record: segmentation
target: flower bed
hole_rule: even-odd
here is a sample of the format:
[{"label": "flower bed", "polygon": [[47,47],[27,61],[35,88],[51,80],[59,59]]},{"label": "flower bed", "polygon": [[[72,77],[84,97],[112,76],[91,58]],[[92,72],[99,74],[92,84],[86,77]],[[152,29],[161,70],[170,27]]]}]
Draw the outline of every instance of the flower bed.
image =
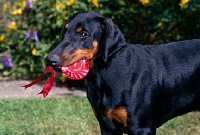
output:
[{"label": "flower bed", "polygon": [[[200,38],[199,32],[200,26],[200,19],[198,16],[200,12],[199,0],[176,0],[172,1],[166,0],[139,0],[135,1],[127,0],[120,0],[116,1],[110,0],[43,0],[45,1],[37,0],[13,0],[9,1],[3,0],[1,2],[2,8],[0,8],[0,23],[4,25],[0,25],[0,54],[5,54],[0,57],[5,57],[0,60],[0,76],[7,76],[14,78],[32,79],[39,75],[44,68],[46,67],[45,58],[50,49],[60,41],[62,28],[65,23],[66,23],[69,16],[78,11],[83,11],[94,10],[99,12],[105,16],[111,17],[120,28],[124,34],[128,42],[134,43],[155,44],[173,41],[196,38]],[[60,78],[62,82],[66,82],[66,78],[63,74]]]}]

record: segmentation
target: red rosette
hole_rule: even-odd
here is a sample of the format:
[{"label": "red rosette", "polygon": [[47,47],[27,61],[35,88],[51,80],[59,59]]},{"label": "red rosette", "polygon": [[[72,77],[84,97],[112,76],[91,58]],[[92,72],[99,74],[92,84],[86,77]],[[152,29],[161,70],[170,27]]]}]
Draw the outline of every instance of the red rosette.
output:
[{"label": "red rosette", "polygon": [[66,67],[60,67],[60,68],[63,74],[64,72],[65,76],[66,74],[68,78],[75,80],[79,80],[85,77],[89,71],[89,64],[88,60],[84,59],[82,60],[81,60],[77,62],[74,62],[76,63],[70,65]]},{"label": "red rosette", "polygon": [[[78,80],[84,78],[87,74],[89,71],[89,64],[88,60],[82,59],[84,60],[81,60],[73,64],[66,67],[62,67],[60,68],[63,73],[67,75],[70,79]],[[47,66],[40,76],[37,78],[32,82],[26,85],[25,85],[21,87],[25,87],[25,89],[32,86],[33,85],[40,81],[43,76],[46,72],[48,72],[52,71],[52,73],[45,83],[41,92],[37,94],[43,94],[44,99],[48,94],[52,87],[54,83],[54,80],[56,76],[56,72],[54,68],[52,67],[54,66]]]}]

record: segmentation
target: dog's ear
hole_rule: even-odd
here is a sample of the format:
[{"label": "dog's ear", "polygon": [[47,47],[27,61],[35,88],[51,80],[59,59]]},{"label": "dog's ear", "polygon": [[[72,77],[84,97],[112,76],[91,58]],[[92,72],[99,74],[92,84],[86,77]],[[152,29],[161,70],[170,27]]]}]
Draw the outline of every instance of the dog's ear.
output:
[{"label": "dog's ear", "polygon": [[112,19],[108,18],[102,18],[100,19],[101,27],[103,32],[100,40],[100,50],[104,60],[106,62],[111,55],[118,51],[121,47],[125,45],[125,40],[123,35],[119,29],[118,26],[113,23]]}]

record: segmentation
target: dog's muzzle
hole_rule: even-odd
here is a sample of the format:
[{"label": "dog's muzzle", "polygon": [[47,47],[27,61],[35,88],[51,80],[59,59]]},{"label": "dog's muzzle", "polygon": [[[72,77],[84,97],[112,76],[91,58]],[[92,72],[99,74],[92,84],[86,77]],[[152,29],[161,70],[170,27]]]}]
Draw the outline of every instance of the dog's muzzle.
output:
[{"label": "dog's muzzle", "polygon": [[46,60],[48,63],[50,65],[55,67],[59,61],[60,59],[61,58],[57,55],[53,54],[49,54],[46,58]]}]

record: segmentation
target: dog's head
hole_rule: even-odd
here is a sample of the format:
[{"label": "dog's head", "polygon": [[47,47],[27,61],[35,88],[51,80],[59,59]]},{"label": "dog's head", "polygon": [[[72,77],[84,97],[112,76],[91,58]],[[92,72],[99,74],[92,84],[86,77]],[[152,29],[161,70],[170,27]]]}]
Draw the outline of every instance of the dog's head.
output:
[{"label": "dog's head", "polygon": [[91,11],[89,12],[79,12],[75,14],[70,17],[68,23],[64,26],[62,35],[62,39],[60,43],[48,54],[47,59],[47,60],[51,65],[59,67],[62,66],[67,66],[82,59],[88,59],[92,64],[92,61],[97,54],[99,54],[103,57],[104,61],[107,61],[108,57],[109,57],[117,50],[121,47],[121,43],[124,42],[124,38],[117,26],[113,23],[111,19],[103,17],[103,16],[96,12]]}]

